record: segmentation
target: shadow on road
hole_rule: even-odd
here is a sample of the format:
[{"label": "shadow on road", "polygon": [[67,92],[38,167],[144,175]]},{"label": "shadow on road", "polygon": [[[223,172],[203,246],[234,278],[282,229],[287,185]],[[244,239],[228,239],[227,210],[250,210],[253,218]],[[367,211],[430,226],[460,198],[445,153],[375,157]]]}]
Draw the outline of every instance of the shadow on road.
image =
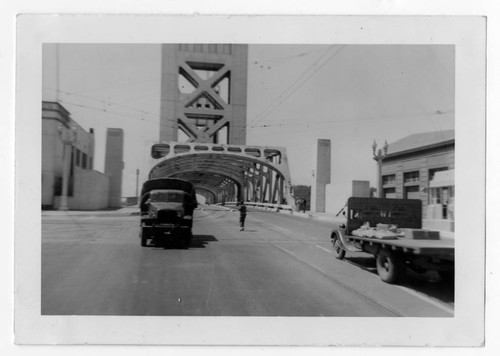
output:
[{"label": "shadow on road", "polygon": [[210,235],[193,235],[191,242],[188,247],[187,247],[180,242],[172,241],[162,241],[160,240],[156,242],[153,241],[148,247],[152,247],[156,250],[160,250],[169,249],[169,250],[176,249],[202,248],[204,248],[210,242],[218,241],[214,236]]},{"label": "shadow on road", "polygon": [[205,248],[205,247],[208,243],[218,241],[214,236],[210,235],[193,235],[193,237],[191,243],[189,247],[192,248]]},{"label": "shadow on road", "polygon": [[[417,273],[406,267],[404,278],[398,285],[417,291],[440,300],[446,303],[454,303],[454,280],[448,281],[443,281],[436,272],[430,271],[423,273]],[[347,257],[344,259],[348,262],[374,274],[378,275],[375,260],[372,256],[368,256],[364,257]]]}]

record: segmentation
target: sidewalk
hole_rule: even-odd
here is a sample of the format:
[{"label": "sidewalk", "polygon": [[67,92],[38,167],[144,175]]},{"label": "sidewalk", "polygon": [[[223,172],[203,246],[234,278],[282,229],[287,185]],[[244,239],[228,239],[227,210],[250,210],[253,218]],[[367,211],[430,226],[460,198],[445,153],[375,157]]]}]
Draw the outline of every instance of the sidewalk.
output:
[{"label": "sidewalk", "polygon": [[308,218],[323,221],[334,223],[340,223],[345,222],[346,219],[341,215],[337,216],[336,217],[334,213],[324,213],[312,212],[308,211],[306,212],[288,211],[282,210],[284,211],[278,211],[283,214],[295,216],[303,218]]},{"label": "sidewalk", "polygon": [[136,205],[130,206],[114,209],[98,210],[87,211],[89,210],[42,210],[42,216],[49,216],[72,215],[97,215],[116,216],[120,216],[139,215],[139,207]]},{"label": "sidewalk", "polygon": [[[291,215],[303,218],[308,218],[323,221],[330,222],[335,225],[346,222],[346,218],[341,215],[337,216],[333,213],[328,213],[306,212],[306,213],[291,211],[280,211],[280,213],[285,214]],[[441,238],[450,239],[454,239],[454,232],[445,230],[436,230],[440,232]],[[433,230],[432,228],[428,230]]]}]

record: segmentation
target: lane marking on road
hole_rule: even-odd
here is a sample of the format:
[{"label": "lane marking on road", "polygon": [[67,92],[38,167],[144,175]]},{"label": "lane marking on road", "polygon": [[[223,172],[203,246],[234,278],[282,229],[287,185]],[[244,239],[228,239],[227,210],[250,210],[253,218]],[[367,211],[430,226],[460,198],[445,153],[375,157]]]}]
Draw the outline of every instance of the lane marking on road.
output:
[{"label": "lane marking on road", "polygon": [[314,246],[330,254],[334,253],[330,250],[321,246],[317,245]]},{"label": "lane marking on road", "polygon": [[[448,313],[452,316],[454,315],[454,308],[447,305],[431,297],[404,286],[394,284],[393,286],[402,290],[442,310]],[[361,265],[351,261],[345,261],[364,270],[368,272],[372,277],[380,280],[380,277],[375,273],[374,273],[367,268]]]},{"label": "lane marking on road", "polygon": [[396,316],[404,317],[405,315],[383,304],[383,303],[372,298],[358,289],[346,283],[335,278],[322,269],[306,261],[291,251],[276,244],[270,243],[274,246],[293,257],[299,261],[319,272],[324,276],[329,279],[337,283],[347,289],[348,289],[378,305],[390,313]]}]

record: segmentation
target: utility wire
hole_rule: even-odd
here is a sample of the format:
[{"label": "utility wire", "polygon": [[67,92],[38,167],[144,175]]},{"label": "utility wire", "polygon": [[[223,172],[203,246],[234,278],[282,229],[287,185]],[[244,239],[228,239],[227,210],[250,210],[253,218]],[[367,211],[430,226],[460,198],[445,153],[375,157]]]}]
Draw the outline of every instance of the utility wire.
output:
[{"label": "utility wire", "polygon": [[64,100],[60,99],[59,101],[60,101],[65,104],[76,106],[82,108],[89,109],[102,112],[111,114],[139,121],[152,123],[157,124],[162,124],[160,120],[160,122],[137,117],[138,116],[134,116],[126,115],[126,114],[111,110],[99,108],[87,105],[71,102]]},{"label": "utility wire", "polygon": [[[253,120],[254,125],[260,123],[280,106],[293,94],[299,89],[321,69],[327,64],[336,56],[337,56],[346,45],[342,45],[338,50],[331,55],[328,59],[318,66],[317,66],[333,47],[334,46],[329,47],[318,60],[317,60],[305,71],[289,86],[288,86],[278,98],[277,101],[273,102],[268,108],[264,110],[262,114],[257,117],[257,119]],[[310,74],[307,73],[313,70]]]},{"label": "utility wire", "polygon": [[147,114],[156,117],[161,117],[157,115],[157,114],[140,109],[113,102],[103,100],[88,96],[78,94],[64,91],[58,89],[46,87],[42,87],[45,89],[54,91],[70,96],[74,96],[88,99],[96,101],[102,103],[106,105],[112,105],[124,108],[131,110],[137,111],[143,114]]},{"label": "utility wire", "polygon": [[371,122],[391,120],[396,120],[411,119],[421,117],[428,117],[439,116],[450,113],[455,111],[451,109],[446,111],[438,110],[432,113],[427,113],[408,115],[394,115],[383,117],[357,118],[346,119],[340,120],[335,120],[332,118],[323,118],[327,120],[308,123],[306,122],[291,122],[287,121],[270,124],[254,125],[248,127],[252,128],[282,127],[299,126],[312,126],[325,124],[329,125],[333,125],[341,123],[350,122],[354,123],[361,122]]},{"label": "utility wire", "polygon": [[279,64],[280,65],[294,60],[298,58],[307,56],[313,53],[320,51],[319,49],[315,50],[312,50],[289,56],[273,58],[269,59],[259,60],[255,60],[252,64],[254,68],[249,67],[249,73],[253,73],[259,71],[272,69],[272,66]]}]

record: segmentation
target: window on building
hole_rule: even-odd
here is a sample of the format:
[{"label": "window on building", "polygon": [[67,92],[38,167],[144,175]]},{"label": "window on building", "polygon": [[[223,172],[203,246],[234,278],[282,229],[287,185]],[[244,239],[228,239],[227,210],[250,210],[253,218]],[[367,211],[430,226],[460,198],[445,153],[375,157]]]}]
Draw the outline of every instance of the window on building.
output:
[{"label": "window on building", "polygon": [[217,45],[215,44],[208,44],[208,49],[209,53],[217,53]]},{"label": "window on building", "polygon": [[412,183],[419,182],[419,171],[411,171],[413,172],[408,172],[404,173],[404,183]]},{"label": "window on building", "polygon": [[71,149],[71,155],[70,172],[70,176],[72,176],[74,175],[75,157],[75,147],[72,146]]},{"label": "window on building", "polygon": [[390,188],[384,188],[383,190],[383,194],[384,198],[396,199],[396,189],[393,187]]},{"label": "window on building", "polygon": [[81,152],[77,147],[76,152],[76,166],[80,166],[81,156]]},{"label": "window on building", "polygon": [[93,169],[93,157],[90,157],[89,155],[89,164],[88,168],[91,169]]},{"label": "window on building", "polygon": [[396,178],[395,174],[390,174],[392,175],[385,175],[382,177],[383,185],[394,185],[396,182]]},{"label": "window on building", "polygon": [[54,191],[54,196],[60,196],[62,193],[62,177],[55,177],[54,182],[54,187],[53,185]]},{"label": "window on building", "polygon": [[87,168],[87,154],[86,154],[82,152],[82,168],[85,169]]},{"label": "window on building", "polygon": [[420,195],[419,186],[417,185],[411,185],[413,186],[408,186],[404,187],[404,198],[407,199],[420,199]]}]

